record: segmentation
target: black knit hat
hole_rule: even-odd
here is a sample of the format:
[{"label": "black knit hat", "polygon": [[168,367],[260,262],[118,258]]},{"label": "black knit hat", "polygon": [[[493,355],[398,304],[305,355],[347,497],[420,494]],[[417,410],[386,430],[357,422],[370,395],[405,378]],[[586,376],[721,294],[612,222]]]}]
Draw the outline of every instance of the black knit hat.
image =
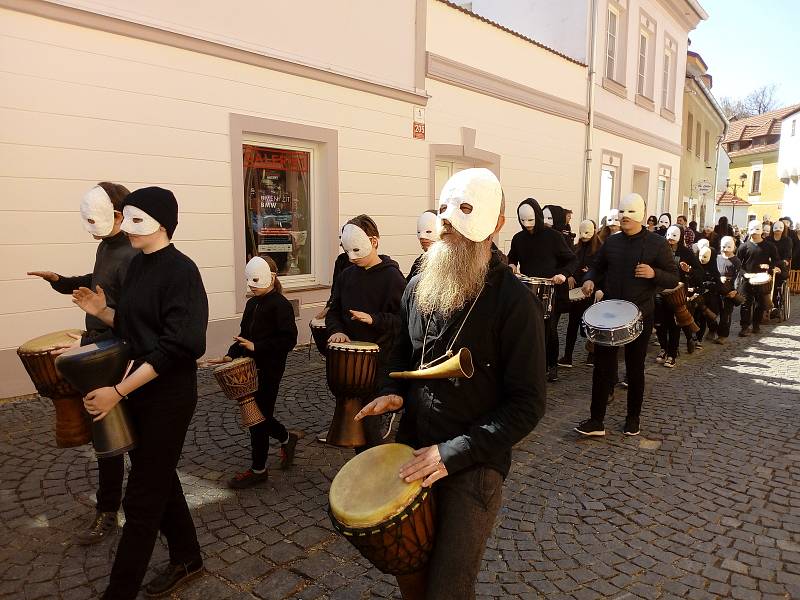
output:
[{"label": "black knit hat", "polygon": [[128,205],[137,207],[159,222],[165,229],[170,240],[178,224],[178,205],[174,194],[169,190],[158,187],[146,187],[134,191],[125,198],[123,208]]}]

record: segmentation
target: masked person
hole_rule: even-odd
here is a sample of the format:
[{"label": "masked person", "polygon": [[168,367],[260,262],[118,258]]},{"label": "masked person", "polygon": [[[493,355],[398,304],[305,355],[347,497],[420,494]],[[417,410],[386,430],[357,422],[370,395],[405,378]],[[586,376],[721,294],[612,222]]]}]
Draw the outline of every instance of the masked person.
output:
[{"label": "masked person", "polygon": [[657,228],[658,224],[658,219],[654,216],[656,215],[650,215],[647,219],[647,223],[646,227],[650,232],[654,232]]},{"label": "masked person", "polygon": [[598,235],[600,242],[603,243],[608,239],[608,237],[619,232],[620,228],[619,214],[617,209],[612,209],[609,213],[603,220],[603,224]]},{"label": "masked person", "polygon": [[[789,267],[792,259],[793,245],[786,229],[786,225],[783,220],[778,220],[773,224],[771,236],[764,241],[773,245],[778,258],[776,265],[780,269],[775,274],[775,283],[772,296],[773,311],[777,314],[779,297],[783,283],[789,276]],[[785,302],[790,300],[784,298],[780,300]]]},{"label": "masked person", "polygon": [[[342,246],[353,265],[342,271],[334,289],[330,309],[326,316],[326,324],[329,342],[343,342],[358,341],[376,343],[380,348],[378,357],[377,378],[382,375],[400,325],[400,302],[406,283],[397,263],[388,256],[378,254],[380,235],[374,220],[366,215],[360,215],[348,221],[342,231]],[[364,423],[368,448],[383,442],[382,419],[370,416]]]},{"label": "masked person", "polygon": [[718,334],[715,342],[719,344],[725,344],[729,336],[733,309],[735,305],[741,304],[741,299],[736,289],[736,283],[741,267],[741,262],[736,256],[736,244],[733,236],[723,236],[720,245],[721,249],[720,253],[716,258],[718,271],[720,275],[719,282],[720,282],[719,291],[721,303],[719,319]]},{"label": "masked person", "polygon": [[431,244],[438,239],[438,219],[436,211],[429,210],[422,213],[418,219],[417,224],[417,236],[423,252],[414,262],[409,273],[406,278],[407,283],[417,274],[425,252],[427,252]]},{"label": "masked person", "polygon": [[534,277],[551,278],[555,286],[554,293],[553,312],[546,321],[546,353],[548,374],[547,379],[552,382],[558,380],[558,363],[559,342],[557,326],[560,314],[568,310],[568,289],[566,283],[567,278],[575,273],[578,261],[563,235],[552,227],[546,225],[543,211],[536,200],[529,198],[518,205],[518,218],[522,229],[513,236],[508,257],[509,265],[524,275]]},{"label": "masked person", "polygon": [[570,229],[567,223],[566,216],[567,213],[563,207],[556,205],[545,205],[543,208],[543,219],[545,226],[551,227],[564,235],[567,240],[569,246],[572,244],[570,233]]},{"label": "masked person", "polygon": [[[391,371],[414,370],[451,350],[470,349],[476,369],[471,379],[384,380],[379,397],[363,409],[358,417],[404,409],[396,440],[416,448],[414,459],[400,469],[400,476],[407,481],[421,480],[423,486],[432,486],[436,504],[435,543],[426,572],[398,579],[405,597],[445,600],[474,600],[475,586],[486,543],[500,507],[503,481],[510,470],[512,447],[532,431],[545,412],[543,316],[540,305],[491,249],[491,236],[503,228],[502,193],[498,179],[488,169],[468,169],[457,173],[446,182],[440,197],[441,241],[432,246],[423,259],[419,276],[412,280],[403,296],[401,333],[390,360]],[[520,215],[529,221],[530,215],[524,211]],[[537,209],[541,227],[541,211]]]},{"label": "masked person", "polygon": [[659,217],[656,232],[657,233],[662,236],[665,236],[668,228],[672,225],[671,217],[671,213],[662,213]]},{"label": "masked person", "polygon": [[[638,435],[640,431],[640,417],[645,387],[644,367],[649,339],[653,326],[654,298],[657,290],[673,288],[678,284],[678,276],[669,246],[663,237],[647,231],[642,225],[645,215],[645,202],[639,194],[631,193],[623,198],[619,205],[622,233],[612,236],[601,246],[589,271],[584,278],[583,291],[589,297],[598,288],[604,292],[604,300],[618,299],[632,302],[638,306],[643,318],[642,334],[624,347],[627,382],[627,412],[623,433],[627,435]],[[590,417],[575,428],[577,432],[585,436],[604,436],[607,403],[615,382],[618,347],[596,345],[595,349]]]},{"label": "masked person", "polygon": [[187,431],[197,403],[197,359],[205,352],[205,337],[208,320],[208,301],[199,271],[194,262],[176,249],[170,241],[178,222],[178,204],[171,191],[150,186],[133,192],[124,200],[122,230],[127,233],[133,247],[142,251],[131,262],[121,290],[116,310],[108,306],[101,286],[96,293],[81,287],[73,295],[76,304],[111,327],[115,335],[130,344],[133,366],[130,374],[119,384],[94,390],[83,399],[89,415],[102,419],[122,398],[129,398],[126,405],[137,439],[137,447],[130,451],[131,466],[123,505],[126,519],[103,600],[132,600],[138,595],[159,530],[167,540],[170,562],[145,588],[148,597],[166,594],[184,581],[201,573],[203,564],[196,533],[176,469]]},{"label": "masked person", "polygon": [[752,333],[759,333],[761,323],[766,309],[769,296],[764,294],[761,289],[750,284],[747,276],[758,273],[768,272],[774,275],[781,271],[778,265],[778,255],[774,245],[764,242],[762,238],[763,228],[762,223],[752,219],[748,225],[748,240],[740,245],[737,251],[737,257],[741,263],[741,276],[739,280],[739,292],[745,299],[740,308],[740,337],[747,337],[750,333],[750,328],[752,324]]},{"label": "masked person", "polygon": [[699,266],[697,276],[698,287],[693,290],[697,296],[695,303],[694,319],[700,330],[694,334],[695,343],[697,348],[701,348],[707,330],[709,340],[716,341],[718,326],[716,319],[720,312],[719,282],[720,276],[717,266],[716,256],[710,246],[704,246],[699,250],[698,257]]},{"label": "masked person", "polygon": [[[602,244],[598,238],[595,223],[591,220],[584,220],[579,225],[579,231],[578,240],[574,247],[574,251],[578,262],[575,272],[566,280],[570,290],[580,286],[584,276],[588,271],[597,252]],[[583,313],[591,305],[592,299],[588,297],[582,300],[570,301],[568,309],[569,315],[565,343],[564,356],[558,360],[558,366],[569,368],[573,367],[573,352]],[[589,365],[593,357],[589,356],[586,361]]]},{"label": "masked person", "polygon": [[[122,222],[122,205],[129,192],[124,186],[108,182],[102,182],[85,193],[80,204],[80,213],[84,229],[100,242],[97,248],[93,272],[82,276],[67,277],[48,271],[32,271],[27,274],[38,276],[49,282],[54,291],[64,294],[70,294],[82,287],[93,289],[99,285],[105,290],[108,305],[115,309],[130,261],[139,251],[132,247],[124,232],[119,229]],[[87,545],[99,542],[118,526],[117,515],[121,504],[124,473],[124,454],[111,457],[98,458],[98,482],[96,512],[88,528],[77,535],[78,544]],[[85,319],[86,331],[74,345],[89,344],[108,333],[109,326],[88,313]]]}]

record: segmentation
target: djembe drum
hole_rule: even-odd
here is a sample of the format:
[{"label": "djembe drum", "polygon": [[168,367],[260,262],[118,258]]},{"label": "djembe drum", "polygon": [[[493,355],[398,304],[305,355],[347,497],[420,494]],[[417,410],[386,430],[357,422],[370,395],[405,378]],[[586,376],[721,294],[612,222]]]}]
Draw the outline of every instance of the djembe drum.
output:
[{"label": "djembe drum", "polygon": [[55,430],[56,445],[60,448],[75,447],[89,443],[92,436],[89,416],[83,405],[82,395],[59,374],[55,366],[55,357],[51,353],[55,346],[68,345],[75,341],[71,335],[81,335],[81,330],[71,329],[56,332],[35,338],[26,342],[17,349],[17,353],[39,394],[44,397],[50,398],[53,403],[56,415]]},{"label": "djembe drum", "polygon": [[258,375],[255,361],[251,358],[238,358],[217,367],[213,371],[214,376],[223,391],[228,398],[238,403],[240,410],[240,419],[242,428],[248,428],[263,422],[266,420],[255,401],[255,394],[258,389]]},{"label": "djembe drum", "polygon": [[310,321],[309,325],[311,332],[312,338],[319,352],[322,356],[326,356],[327,344],[328,337],[326,323],[324,318],[322,319],[315,318]]},{"label": "djembe drum", "polygon": [[413,449],[407,445],[391,443],[369,449],[347,462],[333,480],[329,494],[329,514],[334,528],[380,571],[397,576],[407,575],[421,571],[427,564],[433,547],[435,528],[435,513],[433,497],[429,488],[423,488],[420,480],[408,484],[397,476],[402,465],[413,459]]},{"label": "djembe drum", "polygon": [[692,315],[687,306],[687,299],[686,286],[681,282],[674,288],[661,290],[662,300],[673,309],[678,326],[683,327],[689,327],[694,334],[699,331],[699,327],[695,322]]},{"label": "djembe drum", "polygon": [[[130,360],[130,345],[122,340],[110,339],[68,350],[55,359],[55,366],[59,373],[83,395],[99,388],[116,385],[123,379]],[[100,421],[92,421],[92,439],[96,455],[100,458],[118,456],[136,447],[134,430],[127,413],[125,399],[121,399]]]},{"label": "djembe drum", "polygon": [[370,396],[374,390],[379,348],[377,344],[366,342],[329,343],[327,350],[326,365],[327,384],[337,400],[335,411],[327,436],[327,443],[338,447],[353,448],[365,446],[367,442],[363,424],[354,420],[355,415],[361,410],[364,400]]}]

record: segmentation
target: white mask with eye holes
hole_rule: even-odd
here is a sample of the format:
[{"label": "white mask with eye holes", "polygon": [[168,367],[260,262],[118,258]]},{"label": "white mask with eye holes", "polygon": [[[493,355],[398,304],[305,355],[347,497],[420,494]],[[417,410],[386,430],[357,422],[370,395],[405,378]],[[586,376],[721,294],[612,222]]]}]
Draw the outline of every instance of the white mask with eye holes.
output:
[{"label": "white mask with eye holes", "polygon": [[733,255],[735,252],[736,246],[734,238],[730,236],[724,236],[721,240],[720,248],[723,253],[727,255]]},{"label": "white mask with eye holes", "polygon": [[433,241],[438,240],[438,218],[436,214],[429,212],[425,212],[418,218],[417,227],[417,233],[418,239],[423,239]]},{"label": "white mask with eye holes", "polygon": [[753,220],[749,222],[747,231],[749,236],[756,235],[763,235],[763,223]]},{"label": "white mask with eye holes", "polygon": [[528,228],[535,227],[536,221],[536,216],[534,208],[530,204],[524,203],[519,206],[518,211],[519,219],[523,227]]},{"label": "white mask with eye holes", "polygon": [[710,246],[709,240],[705,238],[698,240],[697,244],[698,248],[698,250]]},{"label": "white mask with eye holes", "polygon": [[368,235],[359,227],[349,222],[343,227],[341,244],[349,259],[353,260],[367,257],[373,250],[372,242]]},{"label": "white mask with eye holes", "polygon": [[123,220],[121,226],[121,230],[129,234],[136,235],[149,235],[156,232],[161,226],[158,221],[138,207],[130,205],[126,205],[123,209]]},{"label": "white mask with eye holes", "polygon": [[673,225],[668,228],[665,236],[668,241],[675,242],[680,242],[681,230],[677,225]]},{"label": "white mask with eye holes", "polygon": [[658,223],[659,227],[668,228],[671,224],[669,218],[665,215],[663,215],[659,218]]},{"label": "white mask with eye holes", "polygon": [[645,202],[641,195],[635,193],[631,193],[623,197],[619,204],[619,219],[627,218],[641,224],[645,218]]},{"label": "white mask with eye holes", "polygon": [[245,268],[245,274],[247,281],[247,285],[254,288],[265,289],[270,287],[273,282],[274,276],[267,261],[259,256],[255,256],[247,264]]},{"label": "white mask with eye holes", "polygon": [[611,209],[607,218],[607,226],[620,226],[619,212],[618,209]]},{"label": "white mask with eye holes", "polygon": [[543,208],[543,224],[548,227],[553,227],[553,216],[551,210],[548,208]]},{"label": "white mask with eye holes", "polygon": [[470,168],[455,173],[445,184],[440,195],[440,208],[439,213],[440,223],[446,219],[455,230],[473,242],[482,242],[489,238],[494,232],[498,222],[502,197],[502,191],[499,179],[487,168]]},{"label": "white mask with eye holes", "polygon": [[579,225],[579,239],[582,241],[588,241],[594,236],[595,232],[595,227],[594,223],[590,220],[583,220]]},{"label": "white mask with eye holes", "polygon": [[702,265],[708,264],[712,255],[712,251],[710,247],[704,247],[700,249],[699,256],[699,260]]},{"label": "white mask with eye holes", "polygon": [[114,223],[114,208],[111,200],[105,190],[100,186],[95,186],[88,191],[82,198],[80,206],[80,211],[83,225],[86,231],[94,236],[103,237],[108,236],[113,229]]},{"label": "white mask with eye holes", "polygon": [[778,232],[782,233],[784,231],[785,227],[784,223],[781,221],[777,221],[773,224],[772,229],[773,232]]}]

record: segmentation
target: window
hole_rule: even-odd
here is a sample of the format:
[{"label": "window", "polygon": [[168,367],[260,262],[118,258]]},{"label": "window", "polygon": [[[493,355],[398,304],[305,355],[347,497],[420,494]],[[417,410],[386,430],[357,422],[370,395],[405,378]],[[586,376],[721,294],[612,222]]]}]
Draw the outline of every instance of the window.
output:
[{"label": "window", "polygon": [[701,143],[702,127],[700,122],[697,122],[696,127],[695,150],[696,156],[699,158],[701,154]]},{"label": "window", "polygon": [[664,175],[659,175],[657,183],[657,208],[656,212],[659,214],[665,213],[665,204],[667,184],[667,179]]},{"label": "window", "polygon": [[615,79],[615,73],[617,57],[617,45],[619,25],[619,16],[614,10],[609,9],[608,13],[607,36],[606,78],[610,79]]},{"label": "window", "polygon": [[694,122],[692,113],[688,113],[687,124],[687,135],[686,146],[687,150],[692,150],[692,139],[694,128]]},{"label": "window", "polygon": [[752,175],[751,194],[760,194],[760,181],[761,169],[757,170],[753,170]]},{"label": "window", "polygon": [[661,105],[665,108],[670,108],[669,100],[670,96],[669,92],[670,88],[669,81],[670,83],[671,53],[667,51],[664,55],[662,79],[662,94]]},{"label": "window", "polygon": [[791,136],[795,136],[796,130],[796,119],[794,120],[792,120],[791,129]]},{"label": "window", "polygon": [[600,186],[600,196],[599,219],[607,216],[613,205],[613,200],[615,196],[616,170],[614,167],[604,165],[601,171]]},{"label": "window", "polygon": [[311,253],[311,196],[313,189],[311,177],[313,168],[313,148],[308,148],[244,143],[242,147],[244,175],[244,195],[246,232],[245,241],[246,256],[245,261],[254,256],[270,257],[277,263],[278,275],[308,275],[312,274]]},{"label": "window", "polygon": [[705,130],[704,145],[704,162],[708,164],[710,156],[710,132]]},{"label": "window", "polygon": [[642,96],[646,96],[647,84],[647,51],[648,37],[644,32],[640,32],[639,46],[638,65],[637,93]]}]

